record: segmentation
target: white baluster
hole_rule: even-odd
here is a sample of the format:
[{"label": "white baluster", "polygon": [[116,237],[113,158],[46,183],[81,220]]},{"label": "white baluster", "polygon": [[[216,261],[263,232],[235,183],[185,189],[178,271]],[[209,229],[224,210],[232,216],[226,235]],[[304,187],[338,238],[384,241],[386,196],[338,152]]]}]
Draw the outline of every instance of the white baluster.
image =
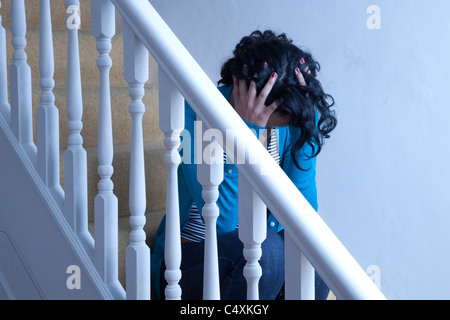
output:
[{"label": "white baluster", "polygon": [[286,300],[315,300],[315,286],[314,282],[315,278],[315,273],[314,269],[310,263],[305,257],[299,248],[295,243],[291,234],[290,230],[285,228],[284,239],[285,237],[285,294]]},{"label": "white baluster", "polygon": [[[87,210],[87,163],[86,152],[82,145],[84,140],[80,134],[83,126],[81,119],[83,111],[80,66],[78,39],[78,29],[77,25],[68,24],[68,50],[67,73],[67,114],[68,122],[67,126],[69,131],[68,143],[68,147],[65,151],[64,156],[65,194],[65,214],[68,222],[76,233],[80,233],[87,232],[87,221],[88,217]],[[71,22],[76,15],[78,17],[79,1],[75,0],[66,0],[65,4],[67,11],[66,18],[66,22]],[[79,17],[74,21],[80,22]]]},{"label": "white baluster", "polygon": [[150,299],[150,251],[145,242],[146,235],[143,229],[146,221],[145,215],[146,205],[146,196],[144,154],[142,123],[142,118],[145,111],[145,106],[142,101],[145,92],[144,85],[148,78],[148,52],[126,21],[123,21],[124,55],[124,71],[125,79],[129,85],[129,94],[132,100],[129,107],[132,123],[130,174],[129,205],[131,214],[130,223],[132,230],[130,234],[130,244],[126,250],[126,273],[127,299]]},{"label": "white baluster", "polygon": [[[4,28],[2,25],[2,18],[0,14],[0,112],[8,123],[10,123],[10,106],[8,101],[8,97],[7,64],[6,37],[6,33]],[[0,2],[0,9],[1,7],[1,0]]]},{"label": "white baluster", "polygon": [[91,1],[91,17],[92,33],[96,39],[96,47],[99,54],[97,61],[100,77],[99,102],[98,145],[97,149],[99,162],[98,173],[101,179],[98,184],[98,193],[94,201],[95,223],[95,264],[100,275],[105,283],[110,283],[118,281],[118,200],[113,191],[113,183],[111,179],[113,172],[113,136],[112,131],[111,108],[109,73],[112,65],[112,61],[109,55],[111,48],[111,39],[115,33],[115,9],[110,0],[100,0],[98,1]]},{"label": "white baluster", "polygon": [[[203,299],[208,300],[220,300],[220,290],[219,273],[217,243],[216,222],[219,215],[219,210],[216,202],[219,196],[218,187],[223,180],[223,149],[217,141],[216,141],[212,150],[216,153],[213,155],[207,152],[203,154],[203,161],[198,165],[197,170],[198,180],[202,186],[202,196],[205,202],[201,212],[205,222],[205,242],[204,265]],[[217,139],[218,130],[211,131],[205,130],[205,126],[202,126],[202,137],[206,140],[211,140],[213,136]],[[213,135],[208,135],[209,131]]]},{"label": "white baluster", "polygon": [[261,243],[265,240],[267,231],[266,222],[266,206],[240,171],[239,172],[238,182],[239,196],[239,237],[244,245],[243,255],[247,261],[243,271],[245,277],[247,281],[247,299],[252,300],[258,300],[259,296],[258,283],[263,271],[258,261],[262,256]]},{"label": "white baluster", "polygon": [[27,44],[26,37],[26,17],[24,0],[11,1],[11,21],[12,43],[14,47],[13,58],[13,62],[10,68],[10,88],[11,110],[11,127],[18,140],[24,147],[27,151],[36,150],[33,140],[32,107],[31,77],[31,70],[27,62],[27,55],[24,50]]},{"label": "white baluster", "polygon": [[40,5],[39,62],[40,76],[41,74],[40,84],[42,91],[40,98],[40,105],[37,110],[37,169],[43,181],[47,187],[52,188],[59,186],[60,182],[59,155],[59,113],[54,103],[55,97],[52,91],[55,83],[53,79],[54,71],[54,66],[53,45],[50,0],[41,0]]},{"label": "white baluster", "polygon": [[180,144],[180,134],[184,127],[184,99],[175,87],[164,70],[160,67],[158,72],[159,82],[159,99],[160,103],[159,114],[159,122],[160,128],[164,133],[164,141],[167,151],[164,158],[167,170],[166,220],[165,253],[165,278],[168,284],[165,290],[166,300],[177,300],[181,299],[181,290],[179,283],[181,276],[180,266],[181,262],[181,245],[178,192],[177,168],[181,161],[179,153],[177,150]]}]

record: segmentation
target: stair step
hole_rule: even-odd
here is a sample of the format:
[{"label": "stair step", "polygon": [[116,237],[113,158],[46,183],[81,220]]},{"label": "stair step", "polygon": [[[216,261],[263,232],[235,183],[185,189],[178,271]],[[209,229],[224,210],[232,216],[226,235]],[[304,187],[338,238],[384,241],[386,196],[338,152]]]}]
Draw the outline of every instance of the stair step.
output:
[{"label": "stair step", "polygon": [[[131,100],[128,93],[128,87],[111,87],[111,97],[113,136],[114,144],[129,144],[131,141],[131,118],[128,109],[129,104]],[[83,139],[83,143],[85,147],[96,146],[98,137],[98,109],[99,99],[98,94],[99,90],[99,86],[88,86],[82,88],[83,102],[83,128],[81,132]],[[158,92],[157,88],[148,85],[145,89],[145,95],[143,99],[146,109],[143,118],[143,134],[144,142],[154,142],[163,140],[163,134],[159,128]],[[59,109],[60,129],[60,149],[67,149],[67,139],[69,135],[67,127],[66,102],[66,87],[55,87],[53,91],[55,98],[55,105]],[[39,104],[41,91],[40,87],[34,87],[32,91],[33,93],[33,114],[35,115]],[[34,138],[36,144],[36,121],[35,116],[33,118]]]},{"label": "stair step", "polygon": [[[118,220],[118,256],[119,276],[119,280],[124,288],[126,288],[125,251],[129,244],[129,237],[131,230],[128,217],[120,217]],[[147,236],[147,243],[151,248],[154,242],[155,236],[161,220],[165,213],[164,209],[159,211],[153,211],[146,213],[146,223],[144,227],[144,230]],[[89,231],[94,238],[94,221],[89,224]]]},{"label": "stair step", "polygon": [[[166,149],[162,142],[144,143],[146,187],[147,211],[156,211],[165,209],[166,205],[166,201],[167,171],[163,160]],[[114,184],[114,193],[118,199],[118,212],[121,217],[130,215],[129,210],[129,181],[130,159],[130,145],[116,145],[114,148],[114,155],[113,164],[114,172],[112,176],[112,180]],[[98,183],[100,178],[97,172],[98,168],[97,148],[93,147],[86,148],[87,154],[88,188],[88,203],[89,221],[94,221],[94,201],[95,197],[98,193]],[[64,189],[64,156],[62,149],[60,159],[61,184]]]},{"label": "stair step", "polygon": [[[96,49],[96,38],[88,31],[81,31],[79,34],[81,77],[83,85],[87,86],[99,84],[99,71],[96,64],[98,53]],[[54,78],[56,86],[66,86],[67,80],[67,68],[68,34],[67,30],[53,30],[54,61],[55,65],[54,70]],[[112,66],[110,72],[110,82],[111,86],[128,86],[124,79],[123,54],[123,33],[118,33],[112,39],[112,48],[110,54],[112,61]],[[27,40],[27,46],[25,50],[27,54],[27,63],[31,66],[32,82],[33,86],[39,86],[40,77],[39,64],[39,29],[28,29],[26,38]],[[12,55],[14,48],[11,43],[12,34],[8,24],[6,28],[8,66],[12,65]],[[149,54],[149,73],[154,59]]]},{"label": "stair step", "polygon": [[[130,99],[127,84],[124,79],[123,66],[123,35],[120,31],[120,16],[116,14],[119,27],[118,32],[112,39],[112,48],[110,55],[112,62],[110,73],[111,99],[114,147],[113,173],[114,193],[118,199],[119,231],[118,235],[119,263],[119,280],[125,288],[125,251],[128,245],[131,228],[129,224],[129,175],[130,161],[131,119],[128,110]],[[81,25],[78,31],[83,102],[83,129],[81,133],[83,137],[83,145],[87,152],[89,230],[94,237],[94,199],[98,192],[98,182],[100,178],[97,173],[98,164],[97,151],[99,88],[99,71],[96,64],[98,53],[96,49],[96,40],[91,33],[90,10],[89,2],[81,1]],[[163,159],[166,151],[163,141],[163,135],[159,128],[158,90],[155,85],[157,77],[156,73],[152,74],[151,70],[156,70],[153,58],[149,54],[149,80],[146,84],[143,101],[146,107],[143,119],[143,125],[147,210],[146,216],[147,222],[144,228],[151,247],[161,219],[165,215],[167,174]],[[61,184],[64,188],[64,151],[67,147],[68,132],[67,127],[66,100],[68,35],[65,20],[66,9],[62,0],[51,0],[54,55],[55,104],[59,111],[60,125],[60,160]],[[24,0],[27,14],[27,62],[31,69],[32,79],[32,93],[34,140],[36,144],[36,110],[40,104],[39,39],[39,0]],[[2,24],[6,30],[8,74],[14,49],[11,43],[11,32],[10,1],[3,1],[0,10]]]}]

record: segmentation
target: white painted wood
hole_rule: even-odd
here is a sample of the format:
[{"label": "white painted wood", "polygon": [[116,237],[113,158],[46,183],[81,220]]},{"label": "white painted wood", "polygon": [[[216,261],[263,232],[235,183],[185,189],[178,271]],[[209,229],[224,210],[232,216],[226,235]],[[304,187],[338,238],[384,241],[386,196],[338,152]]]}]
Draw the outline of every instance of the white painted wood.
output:
[{"label": "white painted wood", "polygon": [[[245,245],[244,254],[248,262],[245,273],[249,283],[249,299],[257,298],[257,284],[261,271],[257,261],[261,255],[260,244],[265,237],[259,224],[263,221],[260,196],[269,207],[281,224],[289,227],[292,232],[291,241],[318,270],[328,285],[340,299],[384,299],[383,295],[317,214],[279,167],[271,166],[273,161],[227,102],[152,7],[147,0],[122,1],[112,0],[124,17],[128,36],[124,36],[125,42],[132,45],[125,49],[126,63],[125,76],[130,85],[130,111],[133,123],[132,142],[132,168],[130,188],[130,210],[132,214],[130,221],[133,230],[130,236],[131,243],[127,255],[127,265],[134,280],[141,279],[145,281],[129,281],[135,290],[130,290],[130,295],[138,296],[140,292],[137,287],[142,283],[142,297],[149,295],[149,283],[146,279],[149,272],[149,251],[144,242],[145,234],[142,229],[145,222],[145,189],[142,139],[143,85],[148,77],[148,56],[143,44],[153,55],[172,82],[191,104],[198,115],[223,133],[228,129],[233,130],[248,150],[259,161],[256,166],[240,165],[240,185],[240,204],[246,194],[251,201],[249,205],[240,208],[240,212],[250,212],[254,214],[241,214],[240,235]],[[85,210],[86,205],[85,162],[86,154],[82,147],[81,96],[78,43],[76,28],[69,28],[68,90],[69,146],[67,151],[66,190],[69,200],[65,203],[74,213],[67,214],[69,223],[76,232],[87,229]],[[11,126],[18,140],[25,149],[33,150],[31,117],[31,76],[24,49],[26,45],[25,35],[26,31],[24,0],[13,0],[12,7],[13,61],[10,71],[11,79]],[[73,18],[80,1],[65,0],[66,8],[72,8],[68,14]],[[169,279],[179,279],[181,273],[175,269],[169,272]],[[28,206],[28,212],[33,209],[31,203],[21,202],[16,205]],[[271,168],[269,174],[261,175],[261,167]],[[10,215],[11,227],[21,225]],[[36,242],[49,239],[35,236]],[[37,263],[42,257],[37,253],[34,258]],[[53,283],[55,278],[49,277],[49,281]],[[147,56],[147,62],[140,61]],[[241,189],[242,183],[248,185]],[[55,245],[51,242],[44,244]]]},{"label": "white painted wood", "polygon": [[247,281],[247,300],[259,300],[259,295],[258,284],[263,271],[258,261],[261,257],[262,253],[261,246],[266,237],[267,231],[266,220],[267,222],[267,207],[255,191],[252,186],[239,169],[238,183],[239,195],[239,237],[244,245],[243,255],[247,261],[243,271],[245,277]]},{"label": "white painted wood", "polygon": [[[1,113],[9,125],[10,121],[10,105],[8,101],[8,91],[7,70],[7,61],[6,38],[6,32],[2,24],[2,17],[0,14],[0,115]],[[0,2],[0,9],[1,7],[1,0]]]},{"label": "white painted wood", "polygon": [[[88,233],[87,190],[87,163],[86,152],[83,146],[83,139],[81,135],[83,110],[79,53],[78,36],[78,28],[70,27],[68,31],[67,83],[67,92],[66,103],[68,123],[67,126],[69,131],[68,146],[64,153],[65,198],[64,210],[67,221],[76,234]],[[78,15],[78,10],[80,4],[78,0],[66,0],[65,5],[68,12],[65,17],[66,21],[71,21],[74,15]]]},{"label": "white painted wood", "polygon": [[130,172],[129,205],[131,215],[130,220],[130,224],[132,228],[130,235],[130,244],[126,250],[126,287],[127,299],[136,299],[143,300],[150,299],[150,251],[145,242],[146,235],[143,229],[146,221],[145,215],[146,205],[146,196],[145,175],[144,152],[142,125],[142,118],[145,111],[145,106],[142,100],[145,92],[144,85],[148,78],[148,52],[126,22],[124,21],[123,25],[124,51],[124,76],[129,85],[129,94],[132,100],[129,106],[129,110],[132,121]]},{"label": "white painted wood", "polygon": [[285,229],[284,237],[285,241],[285,296],[286,300],[315,300],[315,272],[313,267],[300,250],[295,244],[290,229]]},{"label": "white painted wood", "polygon": [[0,231],[0,251],[2,259],[0,259],[0,300],[2,297],[2,290],[6,296],[2,299],[16,300],[40,300],[41,298],[23,263],[20,259],[10,240],[5,232]]},{"label": "white painted wood", "polygon": [[40,86],[42,91],[40,97],[40,105],[37,109],[37,169],[45,185],[50,188],[54,188],[60,185],[59,146],[59,112],[55,105],[55,97],[52,91],[56,82],[53,80],[54,72],[54,61],[51,14],[50,0],[40,0],[40,7],[39,51]]},{"label": "white painted wood", "polygon": [[[295,237],[295,242],[338,298],[349,299],[386,299],[359,265],[279,166],[274,166],[272,158],[238,115],[198,64],[147,0],[122,1],[111,0],[124,18],[139,35],[142,42],[159,64],[167,73],[177,88],[191,105],[193,109],[200,118],[206,119],[210,127],[216,128],[223,133],[230,129],[247,148],[249,152],[258,162],[256,166],[238,165],[239,170],[244,172],[246,178],[274,215],[281,225],[289,225]],[[265,174],[261,174],[261,168],[272,168]]]},{"label": "white painted wood", "polygon": [[223,149],[218,141],[212,142],[213,139],[218,139],[221,133],[216,130],[207,130],[206,125],[202,125],[202,139],[209,140],[214,144],[214,148],[208,150],[212,152],[202,152],[203,156],[203,161],[197,165],[197,172],[198,180],[202,186],[202,196],[205,202],[201,212],[205,222],[205,241],[204,264],[203,299],[208,300],[220,300],[220,283],[219,276],[218,253],[216,223],[220,213],[216,202],[219,196],[218,188],[223,179],[223,172],[224,168],[223,157]]},{"label": "white painted wood", "polygon": [[13,62],[10,68],[10,88],[11,110],[11,127],[16,137],[25,149],[29,151],[29,157],[36,148],[33,141],[32,106],[31,77],[31,70],[27,62],[27,55],[25,52],[27,42],[25,37],[26,35],[26,17],[24,0],[11,1],[11,21],[12,43],[14,48],[13,57]]},{"label": "white painted wood", "polygon": [[[46,188],[26,153],[2,117],[0,117],[0,145],[2,165],[9,170],[0,170],[0,230],[6,230],[13,246],[27,270],[42,299],[58,300],[93,299],[125,299],[125,293],[123,289],[113,291],[102,282],[97,273],[93,264],[93,257],[89,256],[89,249],[71,229],[63,215],[60,204],[56,202],[50,189]],[[80,267],[81,277],[81,290],[68,290],[66,283],[68,276],[66,270],[71,265],[76,265]],[[17,201],[17,194],[27,194],[27,201]],[[12,287],[16,282],[10,282]]]},{"label": "white painted wood", "polygon": [[98,185],[98,193],[95,198],[94,202],[95,222],[95,264],[98,271],[104,282],[109,283],[118,283],[118,200],[113,191],[113,183],[111,179],[113,172],[113,140],[111,110],[110,83],[109,74],[112,63],[109,53],[111,50],[111,39],[115,34],[115,10],[110,0],[100,0],[98,1],[91,1],[91,23],[92,33],[96,40],[96,47],[99,54],[97,61],[100,77],[99,102],[98,142],[97,149],[99,166],[98,171],[100,178]]},{"label": "white painted wood", "polygon": [[175,87],[164,70],[159,69],[159,124],[160,128],[164,134],[164,143],[167,150],[164,159],[167,169],[166,221],[165,252],[164,256],[166,269],[165,272],[165,278],[168,284],[165,289],[165,294],[166,300],[177,300],[181,299],[181,290],[179,283],[181,276],[180,266],[181,260],[180,218],[179,213],[177,169],[181,161],[178,149],[180,142],[180,134],[184,127],[184,99]]}]

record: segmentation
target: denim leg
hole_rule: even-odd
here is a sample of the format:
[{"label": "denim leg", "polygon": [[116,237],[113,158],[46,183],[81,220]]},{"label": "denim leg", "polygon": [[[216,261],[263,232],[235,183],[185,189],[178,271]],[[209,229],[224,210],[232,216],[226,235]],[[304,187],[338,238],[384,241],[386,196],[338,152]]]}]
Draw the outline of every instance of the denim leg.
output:
[{"label": "denim leg", "polygon": [[[243,275],[243,269],[246,263],[243,253],[243,245],[238,236],[238,231],[236,230],[231,232],[218,236],[219,276],[221,292],[221,299],[226,300],[242,300],[246,299],[247,289],[246,279]],[[262,244],[262,257],[259,262],[263,270],[263,274],[259,282],[260,295],[260,299],[265,300],[270,300],[275,299],[284,281],[284,243],[282,238],[277,234],[271,231],[268,231],[266,240]],[[204,241],[200,243],[182,244],[182,260],[180,268],[182,272],[182,277],[180,281],[180,285],[182,289],[182,300],[199,300],[203,298],[203,279]],[[164,271],[164,262],[161,271],[161,296],[164,297],[164,290],[166,283],[163,275]]]},{"label": "denim leg", "polygon": [[[234,231],[222,236],[219,245],[219,258],[221,282],[221,295],[222,299],[227,300],[231,299],[236,300],[245,300],[247,297],[247,286],[245,277],[243,275],[243,271],[246,261],[243,255],[243,245],[238,236],[238,231]],[[261,244],[262,252],[262,256],[259,262],[262,268],[262,276],[259,282],[259,298],[262,300],[272,300],[276,297],[284,282],[284,240],[277,234],[268,229],[266,240]]]},{"label": "denim leg", "polygon": [[[243,245],[238,236],[238,231],[236,230],[219,236],[218,237],[219,275],[221,295],[221,299],[226,300],[246,300],[247,286],[243,271],[246,261],[243,255]],[[259,262],[263,270],[263,274],[259,282],[259,291],[261,300],[272,300],[276,298],[282,287],[284,282],[284,241],[283,236],[268,230],[266,239],[262,244],[262,256]],[[182,289],[182,300],[201,300],[203,296],[204,241],[200,243],[182,244],[182,261],[181,265],[182,277],[180,281],[180,285]],[[326,300],[330,290],[320,277],[316,271],[315,276],[315,294],[316,300]],[[161,297],[164,297],[164,290],[166,283],[164,276],[164,261],[161,271]]]},{"label": "denim leg", "polygon": [[319,273],[315,272],[315,300],[327,300],[330,290],[328,287],[318,274]]}]

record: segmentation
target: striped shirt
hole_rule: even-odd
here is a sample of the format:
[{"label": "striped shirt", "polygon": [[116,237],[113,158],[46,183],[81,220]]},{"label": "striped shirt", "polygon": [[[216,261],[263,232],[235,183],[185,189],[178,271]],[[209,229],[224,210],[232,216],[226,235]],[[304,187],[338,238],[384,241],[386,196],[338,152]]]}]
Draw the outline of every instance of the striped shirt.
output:
[{"label": "striped shirt", "polygon": [[[181,237],[190,241],[195,242],[199,242],[204,241],[205,237],[205,225],[202,219],[201,214],[198,209],[195,201],[191,206],[189,219],[186,224],[181,233]],[[280,164],[280,158],[276,134],[276,130],[272,129],[270,136],[267,140],[266,135],[267,129],[260,139],[264,146],[268,143],[267,149],[270,155],[273,157],[277,164]],[[224,164],[226,161],[227,157],[224,151]]]}]

